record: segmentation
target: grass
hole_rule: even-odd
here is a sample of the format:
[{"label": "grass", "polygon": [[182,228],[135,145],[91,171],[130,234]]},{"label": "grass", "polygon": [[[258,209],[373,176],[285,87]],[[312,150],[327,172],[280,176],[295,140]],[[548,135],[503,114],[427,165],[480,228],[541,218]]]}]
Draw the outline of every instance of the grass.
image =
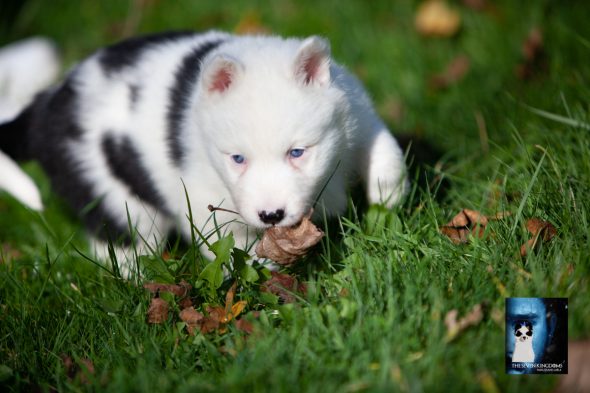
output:
[{"label": "grass", "polygon": [[[389,212],[376,207],[355,210],[329,227],[330,235],[318,252],[297,269],[299,280],[307,282],[308,292],[294,304],[281,304],[236,273],[241,284],[236,297],[250,303],[246,311],[261,310],[253,335],[247,337],[232,327],[227,333],[187,336],[173,312],[167,325],[148,325],[145,318],[151,295],[135,283],[121,280],[78,254],[87,252],[83,228],[50,190],[47,180],[35,163],[24,166],[40,183],[47,208],[41,215],[26,210],[4,193],[0,198],[0,383],[10,390],[59,391],[101,390],[116,391],[481,391],[553,391],[557,376],[507,376],[504,372],[504,298],[508,296],[569,297],[569,339],[585,339],[590,329],[590,204],[590,85],[590,29],[585,2],[536,1],[516,6],[510,1],[499,1],[482,13],[457,4],[462,16],[462,31],[452,39],[428,39],[417,34],[412,26],[416,3],[402,1],[344,2],[282,1],[232,4],[213,1],[143,2],[43,1],[29,0],[0,32],[0,43],[39,33],[56,39],[68,64],[123,35],[174,28],[233,29],[246,23],[258,24],[282,35],[324,34],[331,40],[334,56],[362,78],[394,133],[412,138],[416,160],[427,162],[414,167],[415,187],[404,205]],[[178,280],[183,278],[200,287],[191,293],[196,300],[222,304],[230,281],[212,291],[199,275],[204,264],[189,250],[177,249],[173,263],[163,267],[160,255],[141,257],[148,279]],[[510,210],[511,217],[490,224],[486,237],[458,247],[437,230],[462,208],[478,209],[487,214]],[[523,59],[521,44],[535,25],[543,30],[545,59],[531,79],[521,80],[513,71]],[[522,260],[518,254],[520,245],[528,238],[523,223],[532,216],[551,221],[559,231],[556,238]],[[461,53],[471,58],[467,76],[443,90],[431,89],[428,79]],[[444,315],[454,308],[463,316],[478,303],[484,303],[484,320],[447,341]],[[96,370],[88,384],[69,378],[62,359],[64,354],[75,360],[90,358]]]}]

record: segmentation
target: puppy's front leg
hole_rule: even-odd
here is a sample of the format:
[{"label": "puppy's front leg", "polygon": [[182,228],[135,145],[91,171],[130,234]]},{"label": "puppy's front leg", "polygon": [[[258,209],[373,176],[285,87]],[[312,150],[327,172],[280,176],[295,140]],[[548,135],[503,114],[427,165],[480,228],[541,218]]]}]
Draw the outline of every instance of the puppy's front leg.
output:
[{"label": "puppy's front leg", "polygon": [[403,153],[400,147],[389,131],[381,121],[376,121],[376,126],[372,131],[369,137],[362,143],[360,155],[361,155],[361,174],[366,185],[366,189],[369,202],[374,204],[382,203],[389,208],[400,202],[406,193],[409,187]]}]

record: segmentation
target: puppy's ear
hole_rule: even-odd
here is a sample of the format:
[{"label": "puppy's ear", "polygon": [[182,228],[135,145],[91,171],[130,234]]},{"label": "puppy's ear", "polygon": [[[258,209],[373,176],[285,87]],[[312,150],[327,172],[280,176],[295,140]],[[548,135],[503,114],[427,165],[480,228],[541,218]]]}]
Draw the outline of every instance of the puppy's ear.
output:
[{"label": "puppy's ear", "polygon": [[299,49],[295,59],[295,76],[299,82],[305,85],[326,86],[330,81],[330,46],[328,41],[318,36],[312,36],[303,41]]},{"label": "puppy's ear", "polygon": [[243,65],[238,60],[226,55],[218,54],[204,64],[201,78],[204,91],[210,93],[224,93],[232,86],[243,71]]}]

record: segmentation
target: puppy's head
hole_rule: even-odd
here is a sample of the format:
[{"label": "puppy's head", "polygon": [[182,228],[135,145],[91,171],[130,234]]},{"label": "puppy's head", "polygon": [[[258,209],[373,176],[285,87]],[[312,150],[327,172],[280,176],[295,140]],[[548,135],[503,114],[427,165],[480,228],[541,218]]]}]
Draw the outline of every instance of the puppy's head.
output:
[{"label": "puppy's head", "polygon": [[235,206],[247,224],[261,229],[275,225],[286,226],[296,224],[308,213],[320,191],[335,170],[346,143],[340,127],[342,109],[345,105],[342,92],[332,87],[329,44],[321,38],[312,37],[302,41],[264,37],[243,37],[211,54],[204,62],[198,88],[198,102],[195,108],[195,120],[207,142],[209,158],[229,191]]},{"label": "puppy's head", "polygon": [[532,339],[533,334],[533,330],[532,325],[530,322],[526,321],[521,321],[516,323],[514,333],[517,342],[525,342]]}]

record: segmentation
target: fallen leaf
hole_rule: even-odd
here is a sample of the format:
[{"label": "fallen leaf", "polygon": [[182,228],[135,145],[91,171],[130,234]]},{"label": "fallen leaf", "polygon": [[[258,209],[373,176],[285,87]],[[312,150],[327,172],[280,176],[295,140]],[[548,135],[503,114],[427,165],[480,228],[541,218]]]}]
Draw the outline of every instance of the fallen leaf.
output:
[{"label": "fallen leaf", "polygon": [[550,223],[546,221],[536,218],[532,218],[526,221],[526,226],[527,230],[532,234],[532,238],[531,238],[520,247],[520,254],[522,258],[528,255],[529,250],[534,250],[540,242],[538,241],[546,242],[550,241],[554,237],[556,236],[557,232],[556,228]]},{"label": "fallen leaf", "polygon": [[525,61],[531,61],[535,60],[535,58],[543,48],[543,37],[542,33],[540,29],[534,26],[530,31],[522,45],[522,53],[524,57]]},{"label": "fallen leaf", "polygon": [[240,318],[242,319],[238,319],[234,322],[237,329],[248,334],[252,334],[254,328],[252,323],[244,318]]},{"label": "fallen leaf", "polygon": [[221,324],[222,324],[221,320],[225,317],[225,311],[223,307],[218,307],[220,306],[214,307],[208,306],[207,311],[208,315],[204,317],[204,318],[201,324],[201,332],[205,334],[205,333],[209,333],[219,329],[221,333],[225,332],[225,329],[220,329],[222,328]]},{"label": "fallen leaf", "polygon": [[485,226],[489,223],[488,222],[487,216],[481,214],[480,212],[468,209],[463,209],[461,213],[460,214],[462,213],[462,215],[466,216],[468,220],[467,225],[480,225]]},{"label": "fallen leaf", "polygon": [[449,7],[445,1],[439,0],[428,0],[419,5],[415,18],[415,27],[419,33],[425,36],[450,37],[457,33],[461,24],[461,18],[459,13],[455,10]]},{"label": "fallen leaf", "polygon": [[451,241],[456,244],[468,243],[469,239],[470,230],[466,228],[457,228],[449,226],[444,226],[440,228],[442,234],[450,238]]},{"label": "fallen leaf", "polygon": [[522,49],[521,49],[523,58],[522,62],[516,67],[516,75],[523,80],[528,80],[530,79],[541,71],[545,70],[547,66],[546,58],[544,49],[543,36],[542,31],[536,27],[530,30],[522,45]]},{"label": "fallen leaf", "polygon": [[450,222],[440,228],[441,233],[442,233],[448,237],[456,244],[467,243],[470,235],[480,238],[482,238],[484,234],[485,228],[488,223],[488,218],[480,212],[468,209],[464,209],[455,216],[454,216]]},{"label": "fallen leaf", "polygon": [[180,319],[187,323],[187,327],[189,334],[193,335],[195,329],[199,329],[203,334],[210,333],[217,330],[220,333],[225,333],[227,330],[227,325],[238,316],[240,315],[247,305],[247,301],[243,300],[234,303],[234,298],[237,287],[237,282],[234,282],[226,294],[225,307],[217,306],[207,306],[207,316],[195,310],[192,306],[182,310],[180,314]]},{"label": "fallen leaf", "polygon": [[201,324],[204,318],[203,314],[197,311],[192,306],[182,310],[179,315],[180,319],[186,323],[187,329],[190,335],[194,335],[194,330],[197,329],[201,330]]},{"label": "fallen leaf", "polygon": [[282,265],[292,265],[300,258],[307,254],[310,248],[318,244],[324,235],[323,231],[317,228],[310,220],[311,212],[297,225],[290,227],[281,227],[273,226],[265,231],[256,248],[256,253],[259,258],[268,258]]},{"label": "fallen leaf", "polygon": [[179,297],[185,297],[193,287],[190,284],[183,280],[178,284],[171,284],[149,283],[144,283],[143,287],[152,293],[165,292],[171,293]]},{"label": "fallen leaf", "polygon": [[178,301],[178,305],[181,310],[184,309],[192,307],[193,305],[192,299],[189,297],[184,297]]},{"label": "fallen leaf", "polygon": [[526,225],[527,230],[534,236],[540,236],[544,241],[548,241],[552,239],[557,233],[556,229],[550,222],[546,221],[536,218],[531,219],[527,220]]},{"label": "fallen leaf", "polygon": [[232,305],[230,314],[226,314],[226,323],[230,321],[234,318],[241,314],[241,313],[247,305],[247,301],[243,300],[239,301]]},{"label": "fallen leaf", "polygon": [[89,375],[93,375],[95,374],[95,370],[93,362],[90,359],[84,358],[80,360],[81,368],[80,366],[80,370],[78,373],[80,380],[82,384],[86,384],[90,383]]},{"label": "fallen leaf", "polygon": [[234,281],[234,282],[226,294],[225,301],[225,313],[228,314],[233,304],[233,300],[235,296],[235,292],[237,288],[237,281]]},{"label": "fallen leaf", "polygon": [[525,257],[528,253],[528,250],[532,250],[535,247],[537,240],[536,238],[532,238],[528,240],[528,241],[521,245],[520,249],[520,253],[521,257]]},{"label": "fallen leaf", "polygon": [[483,318],[483,309],[481,303],[473,306],[472,310],[466,315],[462,319],[457,319],[458,313],[456,309],[451,310],[446,314],[444,322],[447,328],[446,340],[450,341],[457,337],[457,335],[468,327],[477,325]]},{"label": "fallen leaf", "polygon": [[463,79],[470,69],[470,59],[465,55],[460,55],[451,60],[451,61],[446,67],[444,71],[433,76],[430,80],[430,85],[436,89],[445,89],[457,83]]},{"label": "fallen leaf", "polygon": [[237,281],[235,281],[228,291],[226,295],[225,303],[224,316],[220,319],[221,323],[227,324],[229,322],[240,314],[246,306],[247,302],[243,300],[239,301],[234,304],[233,301],[237,287]]},{"label": "fallen leaf", "polygon": [[73,380],[77,372],[77,367],[75,363],[71,357],[64,354],[61,355],[63,365],[67,375],[68,379]]},{"label": "fallen leaf", "polygon": [[95,370],[93,362],[89,358],[84,358],[80,359],[77,363],[68,355],[62,354],[61,357],[64,369],[69,380],[79,380],[83,384],[89,384],[90,382],[89,376],[95,374]]},{"label": "fallen leaf", "polygon": [[153,324],[159,324],[165,322],[168,318],[169,306],[167,302],[163,299],[159,297],[154,297],[151,301],[150,305],[147,312],[148,319],[148,323]]},{"label": "fallen leaf", "polygon": [[299,292],[302,293],[306,293],[307,287],[303,284],[298,282],[296,278],[289,275],[276,272],[271,272],[271,278],[261,285],[261,291],[271,293],[278,296],[285,303],[292,303],[296,301],[295,293]]}]

